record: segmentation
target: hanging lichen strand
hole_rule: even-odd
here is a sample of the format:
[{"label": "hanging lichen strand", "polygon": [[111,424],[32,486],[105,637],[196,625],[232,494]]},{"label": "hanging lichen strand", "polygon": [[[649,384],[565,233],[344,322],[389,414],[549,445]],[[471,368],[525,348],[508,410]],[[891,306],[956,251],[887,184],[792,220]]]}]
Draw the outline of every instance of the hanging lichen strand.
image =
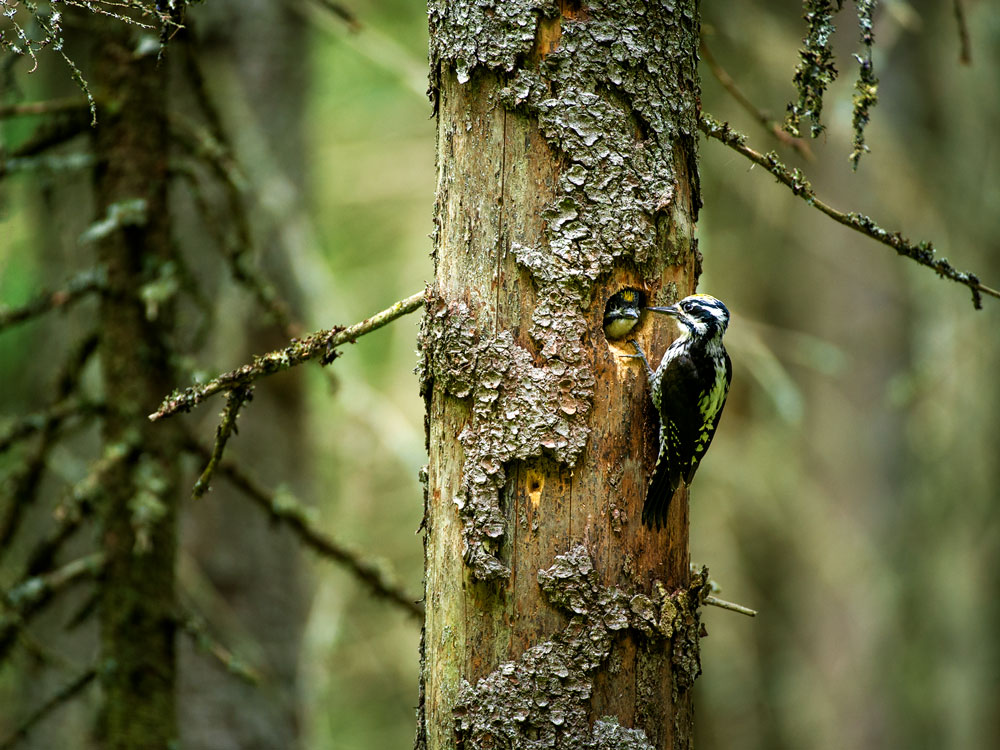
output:
[{"label": "hanging lichen strand", "polygon": [[[798,91],[798,101],[788,104],[785,129],[793,135],[799,138],[802,120],[806,118],[810,119],[810,135],[815,139],[825,128],[821,121],[824,91],[837,77],[831,41],[835,28],[833,17],[842,8],[843,0],[803,0],[803,17],[809,26],[793,81]],[[864,130],[870,120],[869,109],[876,105],[878,80],[874,73],[872,54],[873,39],[873,16],[878,0],[855,0],[860,31],[861,53],[853,55],[859,64],[859,73],[854,87],[852,127],[853,131],[853,148],[850,158],[852,166],[856,171],[862,153],[869,151],[864,138]]]},{"label": "hanging lichen strand", "polygon": [[801,136],[800,128],[802,119],[810,118],[810,134],[814,139],[825,129],[820,120],[826,87],[836,79],[838,72],[834,63],[831,41],[834,32],[833,15],[842,8],[842,0],[837,0],[835,11],[833,0],[803,0],[803,17],[808,25],[808,32],[799,54],[801,58],[792,79],[799,93],[797,102],[789,104],[786,125],[788,132],[797,137]]},{"label": "hanging lichen strand", "polygon": [[853,114],[852,123],[854,135],[853,150],[850,159],[853,169],[857,169],[862,153],[869,151],[864,138],[864,130],[870,120],[869,109],[877,104],[878,98],[877,92],[878,80],[874,73],[872,56],[873,34],[873,15],[877,0],[856,0],[861,41],[863,49],[860,55],[854,55],[860,65],[858,78],[855,84],[855,94],[853,98]]},{"label": "hanging lichen strand", "polygon": [[[544,210],[545,242],[529,246],[512,241],[509,250],[533,283],[537,300],[531,313],[530,335],[537,354],[516,342],[509,332],[484,331],[482,312],[474,304],[431,298],[422,338],[425,385],[435,380],[454,398],[471,399],[472,417],[459,438],[465,453],[458,503],[464,525],[464,559],[479,580],[506,578],[509,569],[495,554],[507,526],[498,501],[510,461],[547,455],[571,469],[586,444],[594,387],[592,346],[583,341],[594,282],[626,263],[652,279],[667,261],[661,221],[668,214],[685,249],[690,230],[671,213],[675,189],[674,146],[684,138],[693,155],[697,120],[696,56],[679,54],[678,36],[698,33],[693,3],[596,2],[579,11],[582,23],[560,17],[560,3],[511,0],[473,3],[429,2],[431,38],[431,93],[435,100],[444,76],[453,70],[459,84],[474,86],[480,73],[508,75],[493,105],[535,120],[548,145],[564,165],[557,178],[556,199]],[[557,44],[539,54],[535,47],[546,26],[560,24]],[[440,232],[443,223],[440,187],[435,231]],[[689,188],[697,210],[697,188]]]}]

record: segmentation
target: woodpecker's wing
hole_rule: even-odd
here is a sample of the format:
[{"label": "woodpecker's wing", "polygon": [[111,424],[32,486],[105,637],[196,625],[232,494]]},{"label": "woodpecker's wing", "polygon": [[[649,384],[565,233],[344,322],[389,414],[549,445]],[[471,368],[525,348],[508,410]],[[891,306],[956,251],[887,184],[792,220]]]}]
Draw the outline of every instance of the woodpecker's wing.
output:
[{"label": "woodpecker's wing", "polygon": [[658,528],[665,525],[670,503],[690,463],[693,435],[697,432],[698,372],[695,362],[686,352],[668,351],[657,373],[659,390],[660,449],[643,508],[643,522],[648,526]]},{"label": "woodpecker's wing", "polygon": [[702,427],[693,444],[694,448],[688,467],[684,473],[685,483],[690,484],[702,458],[710,445],[715,433],[725,406],[732,377],[732,366],[730,356],[723,350],[725,369],[723,378],[717,378],[710,391],[703,393],[699,403],[709,404],[708,412],[701,415],[704,420]]},{"label": "woodpecker's wing", "polygon": [[694,358],[687,352],[677,353],[660,366],[664,368],[660,382],[660,452],[649,486],[643,510],[643,522],[650,526],[658,527],[665,525],[670,503],[682,479],[690,483],[700,462],[712,439],[727,396],[731,375],[731,362],[725,353],[725,369],[716,376],[715,362],[704,358]]}]

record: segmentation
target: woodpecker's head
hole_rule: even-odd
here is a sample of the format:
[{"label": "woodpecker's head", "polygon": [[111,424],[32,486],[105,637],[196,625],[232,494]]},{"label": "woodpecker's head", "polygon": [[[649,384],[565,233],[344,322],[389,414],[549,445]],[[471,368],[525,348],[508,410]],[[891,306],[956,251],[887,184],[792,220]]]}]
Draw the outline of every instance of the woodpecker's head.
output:
[{"label": "woodpecker's head", "polygon": [[613,295],[607,302],[603,320],[604,331],[608,339],[620,339],[624,337],[638,324],[644,302],[644,296],[642,292],[636,289],[626,288]]},{"label": "woodpecker's head", "polygon": [[726,330],[729,320],[729,312],[725,305],[715,297],[703,294],[695,294],[687,297],[668,307],[648,307],[647,310],[670,315],[676,319],[682,331],[682,336],[687,335],[700,339],[709,339],[721,336]]}]

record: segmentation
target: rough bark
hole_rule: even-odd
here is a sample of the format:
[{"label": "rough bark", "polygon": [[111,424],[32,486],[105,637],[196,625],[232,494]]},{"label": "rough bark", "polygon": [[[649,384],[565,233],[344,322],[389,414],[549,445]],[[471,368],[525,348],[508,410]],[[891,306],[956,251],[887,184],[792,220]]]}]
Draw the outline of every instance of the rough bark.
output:
[{"label": "rough bark", "polygon": [[101,509],[101,546],[107,561],[100,586],[101,651],[99,677],[104,696],[99,731],[102,747],[118,749],[176,747],[177,735],[175,712],[175,626],[174,565],[176,541],[177,452],[171,427],[151,426],[145,416],[173,384],[166,337],[170,310],[151,308],[142,299],[143,285],[154,280],[171,253],[166,195],[167,145],[164,68],[157,65],[156,47],[143,54],[130,30],[113,21],[103,25],[95,50],[91,83],[104,106],[94,133],[96,209],[99,221],[114,213],[112,207],[141,199],[146,206],[126,225],[115,229],[98,241],[98,259],[107,269],[108,289],[100,308],[101,343],[99,352],[108,412],[103,429],[104,453],[124,456],[108,474]]},{"label": "rough bark", "polygon": [[[638,520],[655,448],[656,424],[644,375],[627,343],[607,341],[601,326],[606,299],[624,286],[642,289],[650,301],[669,302],[693,290],[699,267],[692,232],[698,204],[696,153],[698,4],[519,2],[430,2],[432,92],[438,111],[438,186],[435,223],[435,280],[429,291],[422,342],[428,422],[426,608],[418,747],[688,747],[691,729],[690,686],[699,671],[697,597],[704,578],[689,575],[686,497],[677,496],[665,531],[651,532]],[[635,335],[658,358],[671,335],[667,321],[644,319]]]}]

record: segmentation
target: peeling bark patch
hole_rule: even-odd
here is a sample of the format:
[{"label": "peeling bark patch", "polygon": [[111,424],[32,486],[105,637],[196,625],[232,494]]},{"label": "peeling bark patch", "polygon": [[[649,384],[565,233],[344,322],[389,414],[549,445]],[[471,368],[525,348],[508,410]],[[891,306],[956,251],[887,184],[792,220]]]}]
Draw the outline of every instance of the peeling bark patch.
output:
[{"label": "peeling bark patch", "polygon": [[[493,748],[622,748],[640,750],[653,747],[642,730],[622,728],[615,719],[606,717],[590,725],[587,716],[595,672],[609,659],[616,633],[631,628],[647,634],[649,648],[691,648],[697,662],[697,640],[700,629],[697,606],[708,585],[707,571],[693,577],[692,587],[669,596],[658,583],[651,596],[629,595],[619,589],[600,586],[588,550],[580,544],[565,554],[557,556],[554,565],[538,574],[539,583],[549,602],[571,616],[568,625],[551,639],[528,649],[517,661],[504,663],[474,686],[464,680],[453,712],[458,748]],[[675,662],[675,670],[684,674],[675,686],[675,693],[688,689],[697,672]]]},{"label": "peeling bark patch", "polygon": [[[681,43],[687,36],[699,34],[693,0],[653,4],[638,0],[588,3],[586,16],[563,20],[558,47],[545,57],[528,63],[540,19],[553,17],[558,11],[555,3],[485,0],[472,7],[439,0],[429,2],[432,70],[454,65],[460,83],[468,79],[470,69],[477,67],[514,74],[510,84],[500,93],[503,105],[536,118],[545,139],[567,162],[559,180],[559,196],[544,214],[549,230],[544,247],[514,246],[519,263],[530,269],[542,286],[557,286],[584,304],[593,282],[621,259],[630,259],[641,266],[657,257],[659,237],[654,216],[670,208],[675,192],[674,141],[681,136],[696,144],[698,85],[695,54],[677,55],[678,49],[696,49],[698,45]],[[524,26],[533,21],[530,35]]]},{"label": "peeling bark patch", "polygon": [[537,29],[541,18],[554,18],[559,14],[558,3],[553,0],[546,2],[533,2],[529,0],[498,0],[476,4],[454,3],[444,0],[432,0],[428,5],[429,26],[431,30],[432,80],[431,94],[436,95],[436,81],[433,77],[440,71],[436,61],[444,58],[442,48],[448,44],[448,59],[454,63],[459,83],[468,83],[474,68],[479,66],[510,72],[534,49]]},{"label": "peeling bark patch", "polygon": [[498,500],[507,478],[506,465],[514,460],[540,456],[546,452],[559,462],[572,466],[585,444],[588,433],[585,418],[591,407],[595,379],[588,362],[584,362],[578,350],[572,364],[553,358],[543,367],[535,366],[530,353],[514,342],[512,334],[506,330],[495,336],[481,337],[466,303],[446,305],[439,301],[429,307],[420,341],[425,358],[425,387],[429,377],[453,397],[471,399],[471,419],[458,438],[465,452],[461,491],[455,502],[463,519],[463,555],[474,576],[482,581],[507,577],[509,570],[494,554],[506,530],[506,522]]}]

